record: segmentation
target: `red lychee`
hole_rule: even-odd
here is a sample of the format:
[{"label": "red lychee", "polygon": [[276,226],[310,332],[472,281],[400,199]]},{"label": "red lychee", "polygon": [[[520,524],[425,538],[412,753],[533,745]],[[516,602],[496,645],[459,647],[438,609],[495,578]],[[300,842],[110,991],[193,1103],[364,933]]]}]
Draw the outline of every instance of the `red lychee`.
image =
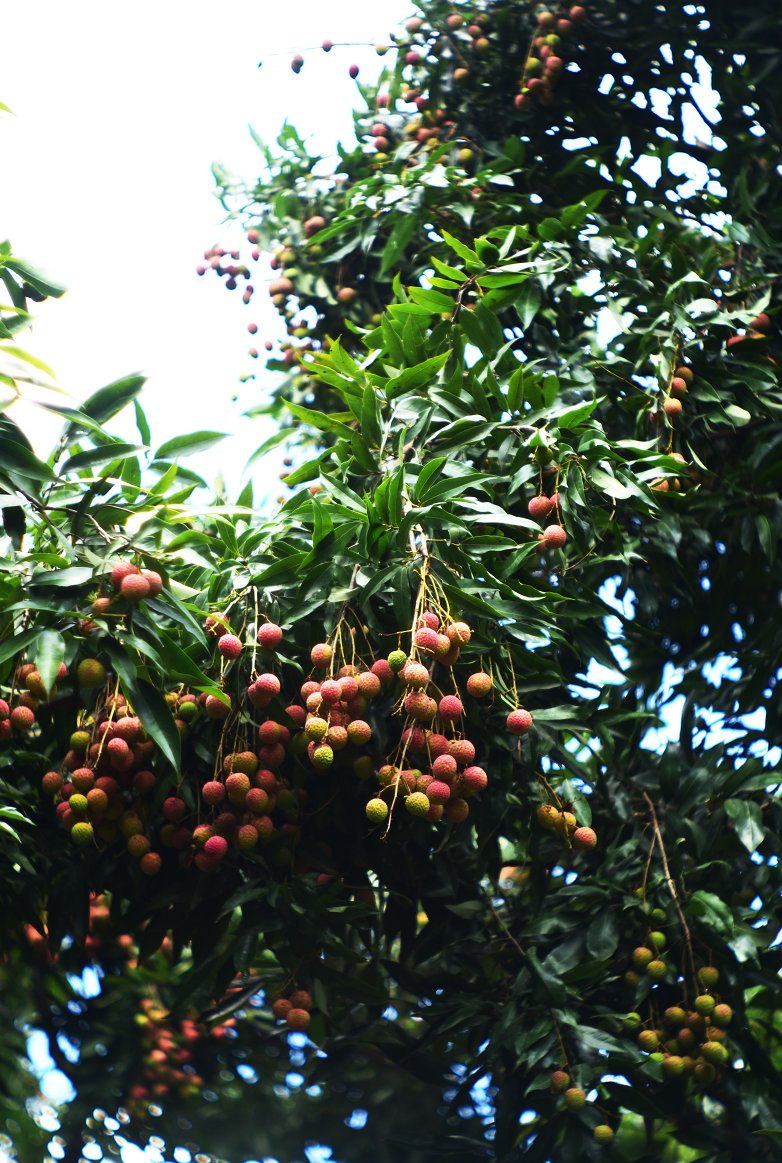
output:
[{"label": "red lychee", "polygon": [[219,653],[225,658],[232,661],[241,655],[243,649],[243,645],[240,638],[230,633],[227,633],[220,636],[217,644]]}]

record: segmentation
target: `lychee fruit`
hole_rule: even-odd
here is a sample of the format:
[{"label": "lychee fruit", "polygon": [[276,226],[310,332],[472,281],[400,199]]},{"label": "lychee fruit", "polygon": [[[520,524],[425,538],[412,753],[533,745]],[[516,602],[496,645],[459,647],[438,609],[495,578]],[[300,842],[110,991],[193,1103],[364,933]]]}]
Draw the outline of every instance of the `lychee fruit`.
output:
[{"label": "lychee fruit", "polygon": [[77,666],[77,678],[80,685],[86,689],[92,689],[96,688],[104,683],[107,675],[106,669],[101,662],[96,659],[82,659]]},{"label": "lychee fruit", "polygon": [[274,623],[268,622],[261,625],[258,630],[257,639],[262,648],[273,652],[280,644],[283,638],[283,632],[281,628]]},{"label": "lychee fruit", "polygon": [[506,719],[506,728],[510,734],[517,736],[522,736],[527,734],[532,727],[533,719],[529,711],[522,708],[517,708],[508,715]]},{"label": "lychee fruit", "polygon": [[473,674],[468,677],[466,684],[466,688],[469,694],[475,698],[481,698],[485,697],[491,692],[493,683],[491,677],[488,673],[481,671]]},{"label": "lychee fruit", "polygon": [[581,851],[593,851],[597,845],[597,835],[591,827],[582,826],[576,829],[573,835],[572,840],[574,846]]},{"label": "lychee fruit", "polygon": [[376,825],[383,823],[387,819],[389,811],[388,806],[381,798],[373,798],[368,801],[365,808],[365,812],[367,819],[371,824]]},{"label": "lychee fruit", "polygon": [[333,654],[332,647],[327,643],[318,643],[312,647],[310,654],[311,661],[314,666],[320,669],[324,669],[330,664]]},{"label": "lychee fruit", "polygon": [[243,645],[240,638],[227,632],[219,637],[217,645],[219,653],[225,658],[232,661],[241,655],[243,649]]},{"label": "lychee fruit", "polygon": [[418,818],[426,817],[430,807],[430,801],[426,794],[419,792],[412,792],[405,800],[405,807],[409,814]]},{"label": "lychee fruit", "polygon": [[145,599],[150,595],[151,589],[149,581],[140,573],[129,573],[123,579],[120,586],[120,592],[123,597],[131,601],[139,601]]},{"label": "lychee fruit", "polygon": [[562,548],[565,544],[567,540],[567,534],[564,528],[559,525],[549,525],[544,529],[542,537],[544,546],[548,548]]}]

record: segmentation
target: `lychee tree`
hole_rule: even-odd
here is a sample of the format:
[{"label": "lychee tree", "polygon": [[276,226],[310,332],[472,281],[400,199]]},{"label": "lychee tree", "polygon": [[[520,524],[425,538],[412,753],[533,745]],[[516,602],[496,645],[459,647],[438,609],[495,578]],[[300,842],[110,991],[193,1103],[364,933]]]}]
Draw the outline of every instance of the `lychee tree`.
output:
[{"label": "lychee tree", "polygon": [[[134,376],[109,386],[66,415],[63,439],[44,463],[7,419],[6,508],[18,514],[0,576],[0,757],[4,803],[21,815],[2,874],[4,975],[31,983],[18,1016],[79,1048],[66,1157],[77,1159],[83,1134],[112,1135],[92,1110],[121,1111],[128,1137],[164,1132],[234,1160],[253,1150],[293,1160],[316,1135],[341,1159],[379,1158],[570,1159],[774,1160],[780,1141],[778,735],[780,442],[777,310],[779,129],[775,6],[608,0],[595,6],[428,2],[399,34],[378,85],[362,86],[356,146],[343,148],[334,179],[323,178],[290,126],[251,187],[219,174],[223,198],[244,217],[250,263],[272,260],[269,288],[289,333],[269,362],[278,382],[256,411],[276,415],[291,464],[277,510],[261,517],[258,486],[199,507],[182,455],[218,435],[193,432],[154,450]],[[106,426],[130,402],[136,409],[139,446],[120,442]],[[77,998],[72,974],[89,963],[107,971],[96,998]],[[238,287],[246,264],[211,247],[207,262]]]}]

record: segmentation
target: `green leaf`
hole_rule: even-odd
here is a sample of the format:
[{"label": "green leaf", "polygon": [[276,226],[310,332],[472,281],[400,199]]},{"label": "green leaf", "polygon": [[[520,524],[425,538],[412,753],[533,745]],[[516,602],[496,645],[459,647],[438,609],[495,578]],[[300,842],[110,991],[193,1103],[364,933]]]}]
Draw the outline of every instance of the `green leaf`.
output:
[{"label": "green leaf", "polygon": [[389,399],[395,399],[405,392],[414,390],[430,383],[435,380],[438,373],[450,357],[451,352],[447,352],[434,356],[400,373],[395,377],[389,380],[385,391]]},{"label": "green leaf", "polygon": [[226,438],[228,434],[214,431],[205,430],[175,437],[165,442],[159,447],[154,455],[154,460],[167,459],[181,455],[188,455],[207,450]]},{"label": "green leaf", "polygon": [[752,853],[762,844],[765,837],[765,830],[762,824],[760,807],[758,803],[750,800],[728,799],[724,805],[726,813],[732,821],[737,836],[748,852]]},{"label": "green leaf", "polygon": [[15,257],[6,260],[4,264],[7,268],[19,276],[39,293],[45,297],[59,298],[64,294],[67,288],[55,283],[36,268],[20,258]]},{"label": "green leaf", "polygon": [[[138,396],[146,381],[146,376],[135,374],[115,381],[98,390],[81,405],[80,412],[101,424],[113,417]],[[65,430],[67,434],[78,426],[78,421]]]},{"label": "green leaf", "polygon": [[120,458],[139,450],[139,445],[117,442],[94,448],[75,453],[67,459],[61,467],[62,472],[80,470],[98,464],[106,463],[114,459]]},{"label": "green leaf", "polygon": [[40,632],[36,645],[34,657],[36,667],[42,678],[45,689],[50,693],[54,687],[60,666],[65,656],[65,639],[60,631],[47,629]]},{"label": "green leaf", "polygon": [[608,909],[602,909],[590,924],[587,930],[586,942],[588,951],[592,956],[602,960],[611,957],[617,949],[619,941],[619,931],[616,914]]},{"label": "green leaf", "polygon": [[[155,742],[178,774],[181,763],[181,744],[179,732],[175,724],[171,709],[166,702],[161,691],[150,683],[126,670],[123,680],[126,695],[149,736]],[[116,669],[116,652],[113,657]]]}]

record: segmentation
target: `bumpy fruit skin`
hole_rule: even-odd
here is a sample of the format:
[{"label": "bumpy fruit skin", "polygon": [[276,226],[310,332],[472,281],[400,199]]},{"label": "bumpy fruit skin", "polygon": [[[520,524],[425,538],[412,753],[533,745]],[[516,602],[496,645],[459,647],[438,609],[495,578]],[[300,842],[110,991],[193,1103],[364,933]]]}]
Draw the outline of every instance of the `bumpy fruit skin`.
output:
[{"label": "bumpy fruit skin", "polygon": [[670,420],[677,418],[682,414],[683,407],[680,399],[673,397],[667,397],[663,404],[663,410],[667,418]]},{"label": "bumpy fruit skin", "polygon": [[427,653],[434,653],[437,647],[438,639],[438,635],[436,630],[427,626],[423,626],[415,632],[414,639],[414,643],[417,648]]},{"label": "bumpy fruit skin", "polygon": [[433,779],[427,786],[425,792],[430,804],[435,804],[444,805],[449,799],[451,794],[451,790],[447,783],[441,780]]},{"label": "bumpy fruit skin", "polygon": [[517,708],[508,715],[506,719],[506,728],[510,734],[517,736],[522,736],[527,734],[532,727],[533,719],[529,711],[522,708]]},{"label": "bumpy fruit skin", "polygon": [[279,646],[283,638],[283,631],[278,625],[269,622],[259,626],[257,639],[260,645],[265,649],[273,651]]},{"label": "bumpy fruit skin", "polygon": [[488,673],[482,672],[478,672],[469,676],[466,683],[466,688],[469,694],[475,698],[482,698],[487,696],[492,690],[492,678]]},{"label": "bumpy fruit skin", "polygon": [[544,545],[548,548],[563,548],[567,540],[567,534],[564,528],[559,525],[549,525],[544,529],[542,537]]},{"label": "bumpy fruit skin", "polygon": [[586,1103],[586,1095],[583,1089],[575,1087],[569,1087],[564,1094],[564,1105],[568,1110],[575,1111],[583,1109]]},{"label": "bumpy fruit skin", "polygon": [[557,1070],[552,1073],[550,1080],[550,1087],[552,1092],[556,1094],[563,1094],[570,1086],[571,1081],[570,1076],[566,1071],[561,1070]]},{"label": "bumpy fruit skin", "polygon": [[395,674],[400,672],[408,661],[407,656],[403,650],[394,650],[388,655],[387,663],[391,671]]},{"label": "bumpy fruit skin", "polygon": [[531,498],[528,504],[528,513],[535,521],[549,516],[554,508],[554,502],[548,497],[540,495]]},{"label": "bumpy fruit skin", "polygon": [[291,1007],[288,1011],[285,1019],[288,1026],[291,1030],[298,1032],[304,1032],[309,1028],[311,1021],[311,1016],[309,1012],[302,1008]]},{"label": "bumpy fruit skin", "polygon": [[77,678],[80,685],[86,689],[93,689],[103,684],[105,681],[107,673],[105,668],[99,660],[95,659],[84,659],[77,665]]},{"label": "bumpy fruit skin", "polygon": [[314,666],[320,669],[325,669],[331,661],[333,654],[332,647],[327,643],[318,643],[312,647],[310,654],[311,661]]},{"label": "bumpy fruit skin", "polygon": [[163,580],[160,574],[156,571],[149,569],[142,569],[141,574],[149,584],[149,597],[155,597],[162,591],[163,585]]},{"label": "bumpy fruit skin", "polygon": [[701,1056],[709,1063],[714,1066],[719,1067],[726,1065],[729,1060],[729,1053],[726,1047],[722,1043],[714,1041],[706,1041],[701,1048]]},{"label": "bumpy fruit skin", "polygon": [[71,831],[71,836],[75,844],[80,847],[86,846],[92,843],[94,834],[92,824],[83,821],[75,823]]},{"label": "bumpy fruit skin", "polygon": [[414,792],[405,799],[405,809],[413,816],[419,818],[427,816],[430,806],[430,802],[427,796],[421,792]]},{"label": "bumpy fruit skin", "polygon": [[438,707],[439,713],[442,719],[447,722],[452,722],[459,718],[463,713],[463,705],[458,697],[451,695],[447,695],[440,699]]},{"label": "bumpy fruit skin", "polygon": [[330,745],[323,743],[313,749],[311,757],[312,765],[318,770],[327,770],[332,766],[334,759],[334,752]]},{"label": "bumpy fruit skin", "polygon": [[123,580],[129,575],[138,574],[138,569],[132,562],[120,561],[113,566],[111,572],[111,582],[115,590],[119,592],[121,588]]},{"label": "bumpy fruit skin", "polygon": [[237,636],[227,633],[220,637],[217,644],[219,653],[226,659],[231,660],[238,658],[241,654],[243,649],[243,644]]},{"label": "bumpy fruit skin", "polygon": [[382,824],[387,819],[389,811],[388,806],[381,798],[373,798],[366,803],[365,811],[366,817],[369,822],[374,825]]},{"label": "bumpy fruit skin", "polygon": [[131,601],[140,601],[150,596],[151,588],[149,581],[140,573],[130,573],[123,578],[120,588],[120,592],[123,597]]},{"label": "bumpy fruit skin", "polygon": [[582,851],[593,851],[597,845],[597,836],[592,828],[584,826],[577,829],[574,833],[572,839],[574,847]]},{"label": "bumpy fruit skin", "polygon": [[695,998],[694,1007],[698,1014],[705,1017],[711,1015],[715,1008],[715,1000],[712,995],[704,994]]},{"label": "bumpy fruit skin", "polygon": [[228,844],[225,838],[220,835],[213,835],[206,840],[203,850],[208,857],[215,861],[222,860],[226,855],[228,851]]},{"label": "bumpy fruit skin", "polygon": [[231,710],[230,703],[226,704],[218,696],[208,695],[204,704],[204,709],[208,718],[218,720],[227,718]]},{"label": "bumpy fruit skin", "polygon": [[140,858],[139,864],[139,868],[142,873],[147,876],[155,876],[160,872],[162,865],[162,858],[158,853],[150,851]]},{"label": "bumpy fruit skin", "polygon": [[666,963],[660,959],[653,959],[647,966],[646,972],[651,979],[655,981],[662,980],[665,976],[667,969]]},{"label": "bumpy fruit skin", "polygon": [[25,731],[30,729],[35,724],[35,716],[32,710],[28,706],[20,705],[11,710],[10,715],[10,721],[13,727],[18,730]]}]

